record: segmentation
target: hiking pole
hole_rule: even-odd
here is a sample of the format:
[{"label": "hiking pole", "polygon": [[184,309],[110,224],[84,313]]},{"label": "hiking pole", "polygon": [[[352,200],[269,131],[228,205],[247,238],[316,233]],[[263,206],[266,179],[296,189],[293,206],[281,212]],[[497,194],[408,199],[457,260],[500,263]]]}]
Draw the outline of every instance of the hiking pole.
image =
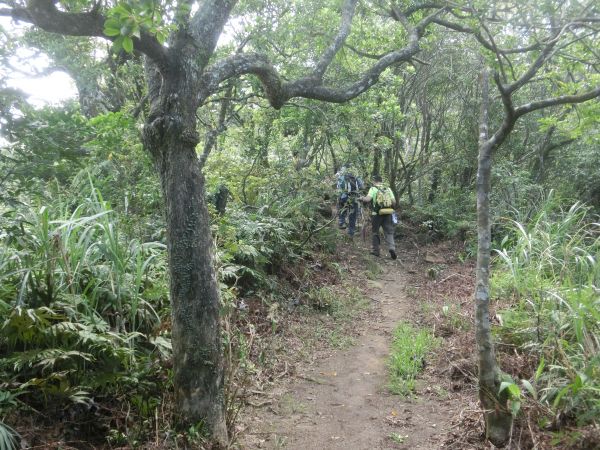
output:
[{"label": "hiking pole", "polygon": [[361,216],[361,222],[362,226],[361,230],[361,234],[363,242],[366,243],[367,239],[367,225],[365,220],[364,209],[361,204],[359,205]]}]

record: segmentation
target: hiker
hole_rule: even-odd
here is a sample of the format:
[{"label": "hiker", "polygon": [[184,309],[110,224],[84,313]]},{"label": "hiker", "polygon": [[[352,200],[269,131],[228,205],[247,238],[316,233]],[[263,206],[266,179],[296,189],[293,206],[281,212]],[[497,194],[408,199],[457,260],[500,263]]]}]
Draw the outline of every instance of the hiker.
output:
[{"label": "hiker", "polygon": [[[355,233],[357,216],[358,215],[360,206],[357,200],[360,195],[360,190],[364,188],[364,184],[361,178],[355,175],[350,164],[346,164],[336,173],[337,181],[337,188],[339,192],[338,207],[338,223],[340,229],[348,229],[348,234],[351,238]],[[346,215],[348,218],[348,224],[346,227]]]},{"label": "hiker", "polygon": [[394,223],[393,218],[396,201],[392,190],[388,187],[384,186],[380,176],[376,175],[373,178],[373,185],[368,192],[366,196],[360,197],[359,200],[366,203],[371,203],[372,209],[372,254],[376,256],[380,256],[380,246],[379,227],[383,228],[385,238],[391,258],[395,260],[397,257],[395,250],[394,233]]}]

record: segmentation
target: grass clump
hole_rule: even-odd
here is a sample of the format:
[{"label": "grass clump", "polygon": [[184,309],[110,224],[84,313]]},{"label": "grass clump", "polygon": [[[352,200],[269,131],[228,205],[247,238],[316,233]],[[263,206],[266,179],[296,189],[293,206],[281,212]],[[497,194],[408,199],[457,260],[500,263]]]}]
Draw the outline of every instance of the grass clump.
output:
[{"label": "grass clump", "polygon": [[424,367],[426,355],[439,344],[439,340],[427,329],[417,329],[407,322],[401,322],[394,331],[389,362],[389,371],[390,377],[389,388],[392,393],[399,395],[406,396],[414,391],[416,378],[419,373]]},{"label": "grass clump", "polygon": [[497,250],[497,267],[501,270],[494,276],[493,285],[496,296],[510,301],[508,307],[499,313],[504,322],[496,331],[501,340],[534,357],[539,365],[530,378],[541,403],[552,410],[555,416],[582,425],[594,423],[600,414],[600,302],[598,287],[600,282],[600,227],[598,217],[582,204],[577,203],[567,210],[562,210],[550,196],[534,217],[525,223],[513,221],[501,249]]},{"label": "grass clump", "polygon": [[377,280],[383,273],[383,268],[375,261],[369,258],[364,260],[366,261],[364,262],[366,270],[366,275],[369,280]]},{"label": "grass clump", "polygon": [[306,296],[306,303],[313,308],[323,312],[332,317],[337,321],[344,322],[351,320],[361,312],[367,309],[369,304],[368,300],[364,297],[357,288],[349,287],[341,292],[330,286],[322,286],[310,289]]}]

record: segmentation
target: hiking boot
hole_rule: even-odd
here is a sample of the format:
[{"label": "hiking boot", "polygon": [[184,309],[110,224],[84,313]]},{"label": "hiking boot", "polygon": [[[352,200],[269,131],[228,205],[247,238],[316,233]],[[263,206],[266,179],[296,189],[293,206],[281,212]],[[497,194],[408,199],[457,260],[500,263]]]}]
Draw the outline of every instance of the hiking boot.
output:
[{"label": "hiking boot", "polygon": [[339,229],[345,229],[347,228],[346,224],[339,224]]},{"label": "hiking boot", "polygon": [[396,254],[395,250],[390,249],[389,252],[392,260],[396,260],[397,258],[397,254]]},{"label": "hiking boot", "polygon": [[380,255],[380,253],[379,252],[371,251],[370,254],[374,256],[379,257]]}]

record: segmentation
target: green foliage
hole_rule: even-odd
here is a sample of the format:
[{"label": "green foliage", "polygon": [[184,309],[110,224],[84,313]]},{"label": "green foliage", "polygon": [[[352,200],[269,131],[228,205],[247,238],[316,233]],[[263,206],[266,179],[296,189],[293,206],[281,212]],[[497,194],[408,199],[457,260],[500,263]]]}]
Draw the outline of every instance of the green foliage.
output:
[{"label": "green foliage", "polygon": [[[169,336],[158,334],[158,328],[165,310],[166,288],[163,275],[165,265],[164,244],[123,240],[113,211],[97,190],[90,186],[90,197],[73,209],[60,203],[34,210],[8,211],[4,213],[5,230],[0,243],[0,307],[4,319],[0,329],[0,347],[5,356],[0,362],[0,373],[4,382],[0,398],[0,407],[9,410],[21,407],[18,399],[38,407],[66,408],[76,404],[93,405],[97,397],[120,395],[125,392],[146,396],[157,386],[152,381],[156,374],[151,362],[171,357]],[[132,405],[143,415],[153,412],[144,410],[132,400]]]},{"label": "green foliage", "polygon": [[[168,311],[162,191],[148,155],[141,147],[137,118],[147,115],[142,69],[133,47],[143,35],[154,36],[161,44],[192,11],[189,2],[125,1],[98,3],[114,52],[101,48],[96,40],[68,39],[30,32],[21,40],[2,32],[0,56],[7,60],[26,44],[42,51],[77,81],[82,112],[73,105],[35,110],[0,79],[0,123],[5,143],[0,153],[0,293],[0,349],[6,356],[0,365],[0,407],[4,413],[26,405],[91,406],[100,398],[122,399],[141,420],[137,427],[110,428],[109,445],[136,447],[162,401],[162,387],[169,384],[169,373],[159,365],[170,357]],[[228,326],[223,338],[229,364],[228,425],[234,427],[237,389],[252,372],[252,330],[245,327],[244,296],[260,298],[271,332],[279,332],[282,300],[287,284],[300,288],[320,261],[319,252],[334,252],[337,236],[329,224],[333,200],[331,176],[343,161],[351,161],[365,179],[377,170],[389,181],[401,201],[404,231],[420,231],[429,238],[455,237],[466,242],[474,242],[474,193],[480,91],[476,80],[482,54],[471,38],[429,27],[420,43],[421,53],[409,64],[399,64],[379,76],[377,88],[342,106],[292,98],[278,112],[268,108],[256,77],[228,80],[223,90],[197,110],[200,139],[219,134],[204,169],[209,194],[223,184],[230,190],[229,206],[223,216],[211,211],[223,317]],[[555,210],[539,213],[544,186],[555,186],[562,196],[585,199],[600,206],[597,101],[563,110],[559,108],[521,118],[507,143],[495,156],[492,199],[494,219],[512,217],[494,226],[494,236],[509,235],[498,255],[506,270],[496,276],[494,290],[500,295],[516,299],[514,307],[502,315],[501,337],[539,355],[540,367],[533,380],[503,385],[516,406],[526,392],[586,421],[598,412],[598,264],[597,228],[579,205],[563,217]],[[233,9],[235,29],[219,46],[217,59],[237,51],[264,53],[287,81],[307,74],[307,62],[317,62],[337,31],[343,1],[338,0],[289,2],[245,0]],[[358,53],[375,55],[402,48],[408,35],[379,3],[359,2],[350,35],[324,76],[324,87],[353,82],[374,61]],[[452,16],[463,24],[477,28],[486,17],[494,17],[483,36],[493,36],[498,48],[524,47],[544,41],[548,17],[573,17],[576,2],[533,2],[499,8],[480,0],[471,5],[482,13],[477,17]],[[585,83],[597,84],[592,48],[597,48],[597,35],[569,30],[570,45],[552,54],[542,75],[519,91],[514,103],[583,91]],[[301,300],[341,321],[352,319],[349,306],[365,302],[357,293],[342,293],[314,281],[307,286]],[[527,57],[506,52],[507,82],[522,73]],[[89,1],[61,0],[58,9],[70,12],[89,11]],[[458,309],[446,308],[444,316],[453,327],[467,327]],[[405,328],[406,349],[430,338]],[[491,128],[503,118],[501,101],[495,101],[490,112]],[[184,432],[189,443],[202,435],[201,424]],[[411,353],[397,359],[418,367],[422,358]],[[499,64],[492,52],[484,52],[484,62],[499,70]],[[526,34],[513,32],[524,17],[531,26]],[[415,381],[399,382],[398,390],[409,392]],[[421,11],[407,18],[412,24],[429,13]],[[367,260],[373,278],[382,268]],[[400,2],[397,7],[418,5],[422,2]],[[94,108],[83,107],[91,98]]]},{"label": "green foliage", "polygon": [[498,331],[502,339],[538,356],[540,363],[532,387],[538,394],[540,401],[547,403],[562,414],[587,424],[600,413],[600,360],[598,356],[600,349],[600,304],[596,287],[600,279],[600,231],[597,219],[588,208],[578,203],[563,211],[551,196],[528,224],[512,221],[511,232],[503,241],[504,247],[497,251],[497,262],[503,270],[493,280],[495,296],[507,296],[514,299],[514,306],[502,313],[503,325]]},{"label": "green foliage", "polygon": [[[504,374],[503,379],[500,386],[498,394],[498,398],[502,398],[503,394],[506,395],[507,399],[508,406],[513,417],[516,417],[519,412],[521,408],[522,398],[522,392],[520,388],[510,376]],[[533,389],[530,383],[526,380],[522,380],[523,384],[529,389],[529,388]]]},{"label": "green foliage", "polygon": [[0,449],[5,450],[13,450],[19,448],[18,443],[18,433],[8,425],[0,421]]},{"label": "green foliage", "polygon": [[475,208],[474,193],[458,188],[449,188],[438,197],[434,203],[428,204],[422,206],[414,205],[403,212],[411,224],[412,228],[416,233],[428,235],[432,240],[444,238],[456,239],[461,241],[474,242],[476,233],[475,220]]},{"label": "green foliage", "polygon": [[390,379],[389,384],[389,389],[395,394],[405,396],[409,395],[415,388],[416,378],[423,368],[425,363],[425,359],[429,352],[438,346],[439,342],[428,329],[415,329],[410,323],[400,323],[394,331],[388,366]]},{"label": "green foliage", "polygon": [[69,190],[77,199],[81,192],[87,192],[91,177],[94,185],[119,215],[119,221],[124,233],[145,240],[157,240],[164,228],[164,221],[162,211],[163,204],[160,187],[148,154],[142,150],[135,121],[131,116],[122,112],[101,115],[88,120],[91,136],[86,145],[90,153],[85,169],[74,173]]},{"label": "green foliage", "polygon": [[247,291],[254,288],[270,286],[274,282],[273,277],[283,267],[310,255],[316,250],[332,251],[335,246],[336,236],[331,227],[326,226],[329,220],[318,211],[329,207],[323,198],[331,188],[318,179],[316,174],[308,173],[295,173],[289,167],[275,166],[261,169],[263,176],[243,179],[236,178],[234,169],[230,179],[216,178],[211,184],[223,183],[228,186],[234,199],[245,196],[250,204],[237,208],[228,208],[224,216],[214,215],[213,228],[217,244],[217,254],[223,279],[228,283]]},{"label": "green foliage", "polygon": [[[30,107],[25,108],[26,114],[19,117],[12,117],[2,127],[1,134],[9,144],[0,148],[0,166],[6,174],[2,180],[2,193],[0,198],[3,202],[15,204],[21,201],[28,201],[32,197],[38,197],[47,193],[45,182],[56,180],[59,183],[67,183],[84,162],[87,152],[82,143],[88,139],[90,130],[84,117],[72,106],[62,108],[47,107],[37,110]],[[10,196],[5,194],[11,192]]]},{"label": "green foliage", "polygon": [[154,35],[161,44],[165,42],[170,28],[164,24],[165,11],[161,2],[157,2],[152,0],[145,0],[143,1],[124,1],[118,3],[108,11],[103,31],[106,36],[114,38],[113,43],[113,50],[117,52],[122,49],[129,53],[133,53],[133,38],[140,38],[142,31]]}]

